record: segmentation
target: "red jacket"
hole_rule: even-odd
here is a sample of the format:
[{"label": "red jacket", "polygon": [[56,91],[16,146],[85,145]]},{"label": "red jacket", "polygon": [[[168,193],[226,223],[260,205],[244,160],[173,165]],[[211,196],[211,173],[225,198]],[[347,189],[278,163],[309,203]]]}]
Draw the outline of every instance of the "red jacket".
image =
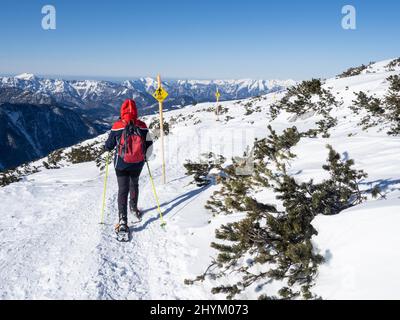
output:
[{"label": "red jacket", "polygon": [[[146,124],[142,121],[138,119],[138,113],[135,101],[130,99],[128,99],[122,104],[120,114],[120,119],[113,124],[110,134],[105,144],[106,150],[111,151],[117,146],[121,138],[123,131],[130,121],[134,122],[135,126],[139,128],[142,136],[146,143],[146,152],[151,147],[153,143],[151,138]],[[128,164],[123,161],[123,159],[118,156],[117,152],[114,159],[115,168],[118,170],[125,170],[134,169],[144,164]]]}]

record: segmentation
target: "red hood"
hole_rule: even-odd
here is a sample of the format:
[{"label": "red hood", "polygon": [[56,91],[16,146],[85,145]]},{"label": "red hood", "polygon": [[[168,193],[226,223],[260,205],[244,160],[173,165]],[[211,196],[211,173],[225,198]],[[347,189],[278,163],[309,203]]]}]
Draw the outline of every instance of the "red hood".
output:
[{"label": "red hood", "polygon": [[128,122],[132,121],[132,120],[136,122],[138,115],[136,104],[134,100],[128,99],[122,104],[121,109],[121,119],[128,123]]}]

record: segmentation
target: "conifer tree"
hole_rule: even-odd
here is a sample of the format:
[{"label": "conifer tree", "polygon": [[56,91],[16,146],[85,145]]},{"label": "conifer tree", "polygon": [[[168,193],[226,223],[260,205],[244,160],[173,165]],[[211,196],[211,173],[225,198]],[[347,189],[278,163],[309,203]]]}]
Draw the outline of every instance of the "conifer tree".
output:
[{"label": "conifer tree", "polygon": [[388,133],[392,135],[396,135],[400,134],[400,76],[396,75],[388,78],[390,85],[389,91],[385,101],[388,109],[388,118],[392,125],[390,130]]},{"label": "conifer tree", "polygon": [[395,68],[400,66],[400,58],[398,58],[396,59],[391,61],[386,67],[388,70],[389,71],[395,71]]},{"label": "conifer tree", "polygon": [[363,65],[356,67],[354,67],[350,68],[341,74],[336,77],[338,78],[345,78],[354,76],[359,75],[364,71],[368,69],[371,65],[375,63],[376,62],[371,62],[367,65]]},{"label": "conifer tree", "polygon": [[317,79],[313,79],[310,81],[304,81],[298,85],[288,89],[288,93],[277,103],[270,107],[270,113],[273,120],[283,111],[294,114],[296,118],[301,117],[309,113],[320,115],[323,118],[316,123],[319,128],[311,130],[304,134],[310,137],[314,137],[320,133],[324,137],[329,137],[329,130],[337,125],[337,119],[331,115],[331,111],[334,106],[338,107],[340,104],[335,99],[329,90],[323,89],[321,80]]},{"label": "conifer tree", "polygon": [[[329,174],[329,179],[317,184],[312,181],[301,183],[287,173],[286,167],[295,156],[291,150],[302,136],[295,127],[285,130],[280,136],[270,127],[270,135],[265,139],[256,141],[252,151],[255,169],[253,175],[243,177],[235,176],[235,163],[228,168],[220,191],[214,194],[207,207],[215,212],[222,213],[245,212],[245,218],[239,221],[222,225],[216,232],[216,240],[210,245],[219,252],[210,269],[196,280],[203,281],[207,276],[216,279],[224,276],[227,272],[241,275],[241,281],[227,285],[215,287],[212,292],[216,294],[225,294],[228,299],[233,299],[244,290],[256,284],[277,280],[287,284],[277,292],[280,299],[292,299],[301,297],[305,299],[318,299],[311,291],[319,266],[324,261],[323,257],[314,252],[311,239],[317,233],[311,223],[317,214],[338,214],[343,210],[362,202],[365,198],[358,188],[358,182],[367,176],[363,171],[353,169],[354,161],[341,159],[339,154],[330,145],[327,163],[323,167]],[[253,195],[262,187],[274,192],[284,210],[278,210],[276,204],[268,204],[258,201]],[[261,293],[259,299],[276,299],[278,296],[267,296]],[[257,265],[265,265],[269,268],[251,268]],[[187,283],[194,283],[188,279]]]},{"label": "conifer tree", "polygon": [[353,101],[353,105],[349,108],[357,115],[361,113],[364,109],[367,113],[361,120],[359,124],[365,130],[378,124],[384,116],[385,112],[382,101],[379,99],[368,95],[364,92],[360,92],[355,94],[357,99]]},{"label": "conifer tree", "polygon": [[356,100],[353,101],[353,106],[351,106],[352,111],[357,115],[361,113],[361,111],[366,111],[367,113],[362,119],[360,123],[364,130],[385,123],[390,125],[389,135],[396,135],[400,134],[400,75],[389,76],[388,80],[390,84],[388,94],[382,99],[369,96],[363,92],[356,93]]}]

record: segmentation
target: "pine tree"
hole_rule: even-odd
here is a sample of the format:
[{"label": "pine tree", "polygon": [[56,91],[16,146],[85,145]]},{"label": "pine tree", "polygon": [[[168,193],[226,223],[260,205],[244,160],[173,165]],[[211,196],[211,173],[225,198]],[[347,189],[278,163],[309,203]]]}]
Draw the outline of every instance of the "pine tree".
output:
[{"label": "pine tree", "polygon": [[388,93],[383,100],[369,96],[363,92],[356,93],[356,100],[353,101],[353,106],[351,106],[352,111],[357,115],[361,113],[361,111],[366,111],[367,113],[362,119],[360,123],[364,130],[385,123],[390,124],[390,129],[388,132],[389,135],[396,135],[400,134],[400,76],[394,75],[387,79],[390,84]]},{"label": "pine tree", "polygon": [[[314,252],[311,239],[317,232],[311,223],[317,214],[337,214],[345,209],[362,202],[365,198],[358,188],[358,182],[367,176],[363,171],[353,169],[354,160],[341,160],[340,155],[328,145],[329,152],[327,164],[322,167],[329,173],[330,178],[318,184],[313,182],[299,183],[287,173],[286,167],[295,156],[291,150],[303,136],[294,127],[286,130],[279,136],[271,127],[268,138],[255,141],[253,152],[255,170],[252,176],[235,176],[235,163],[228,168],[220,191],[214,194],[208,205],[209,209],[219,213],[246,212],[246,217],[240,221],[223,225],[216,231],[216,241],[210,245],[219,252],[214,264],[215,268],[195,280],[202,281],[208,276],[214,279],[223,277],[227,272],[241,274],[241,281],[214,288],[213,293],[225,293],[228,299],[233,299],[245,289],[256,283],[276,280],[283,281],[287,285],[277,292],[281,299],[292,299],[300,297],[307,299],[318,299],[311,291],[318,269],[318,265],[323,263],[323,257]],[[251,196],[261,187],[266,187],[274,193],[285,210],[279,211],[275,204],[263,204]],[[267,271],[255,272],[251,267],[257,264],[270,266]],[[277,297],[260,294],[260,299],[274,299]],[[247,256],[247,263],[243,263],[243,256]]]},{"label": "pine tree", "polygon": [[388,70],[389,71],[395,71],[395,68],[400,66],[400,58],[398,58],[396,59],[391,61],[386,67]]},{"label": "pine tree", "polygon": [[356,67],[354,67],[350,68],[341,74],[336,77],[339,78],[343,78],[350,77],[354,76],[359,75],[364,71],[368,69],[371,65],[375,63],[376,62],[371,62],[367,65],[363,65]]},{"label": "pine tree", "polygon": [[368,95],[364,92],[360,92],[355,94],[357,99],[353,101],[353,105],[349,108],[358,116],[364,109],[367,113],[361,120],[359,124],[365,131],[369,128],[377,125],[383,118],[385,113],[385,109],[381,100],[377,98]]},{"label": "pine tree", "polygon": [[387,133],[391,135],[396,135],[400,134],[400,76],[396,75],[388,78],[390,85],[389,91],[385,101],[388,109],[388,118],[392,125],[390,131]]},{"label": "pine tree", "polygon": [[270,107],[270,112],[272,119],[275,119],[282,110],[294,114],[296,118],[301,117],[308,113],[320,115],[323,118],[317,122],[317,129],[313,129],[303,135],[314,137],[321,133],[323,137],[329,137],[329,130],[337,125],[337,119],[331,115],[331,111],[334,106],[338,107],[340,105],[333,96],[330,91],[323,88],[321,80],[317,79],[313,79],[310,81],[304,81],[298,85],[288,89],[288,93],[277,103]]}]

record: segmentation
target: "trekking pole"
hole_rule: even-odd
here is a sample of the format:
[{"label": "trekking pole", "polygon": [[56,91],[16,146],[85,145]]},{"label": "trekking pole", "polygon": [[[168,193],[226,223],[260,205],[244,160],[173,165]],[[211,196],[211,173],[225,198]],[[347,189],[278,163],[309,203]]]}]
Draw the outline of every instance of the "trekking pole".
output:
[{"label": "trekking pole", "polygon": [[104,182],[103,198],[101,216],[101,220],[100,224],[104,224],[104,215],[106,200],[106,192],[108,176],[109,161],[110,155],[112,153],[108,152],[106,159],[106,172]]},{"label": "trekking pole", "polygon": [[151,172],[150,167],[147,160],[146,161],[146,162],[150,178],[154,195],[157,205],[160,216],[161,223],[161,227],[165,227],[166,226],[166,222],[164,221],[163,216],[160,205],[159,200],[157,195],[155,186],[153,178]]}]

